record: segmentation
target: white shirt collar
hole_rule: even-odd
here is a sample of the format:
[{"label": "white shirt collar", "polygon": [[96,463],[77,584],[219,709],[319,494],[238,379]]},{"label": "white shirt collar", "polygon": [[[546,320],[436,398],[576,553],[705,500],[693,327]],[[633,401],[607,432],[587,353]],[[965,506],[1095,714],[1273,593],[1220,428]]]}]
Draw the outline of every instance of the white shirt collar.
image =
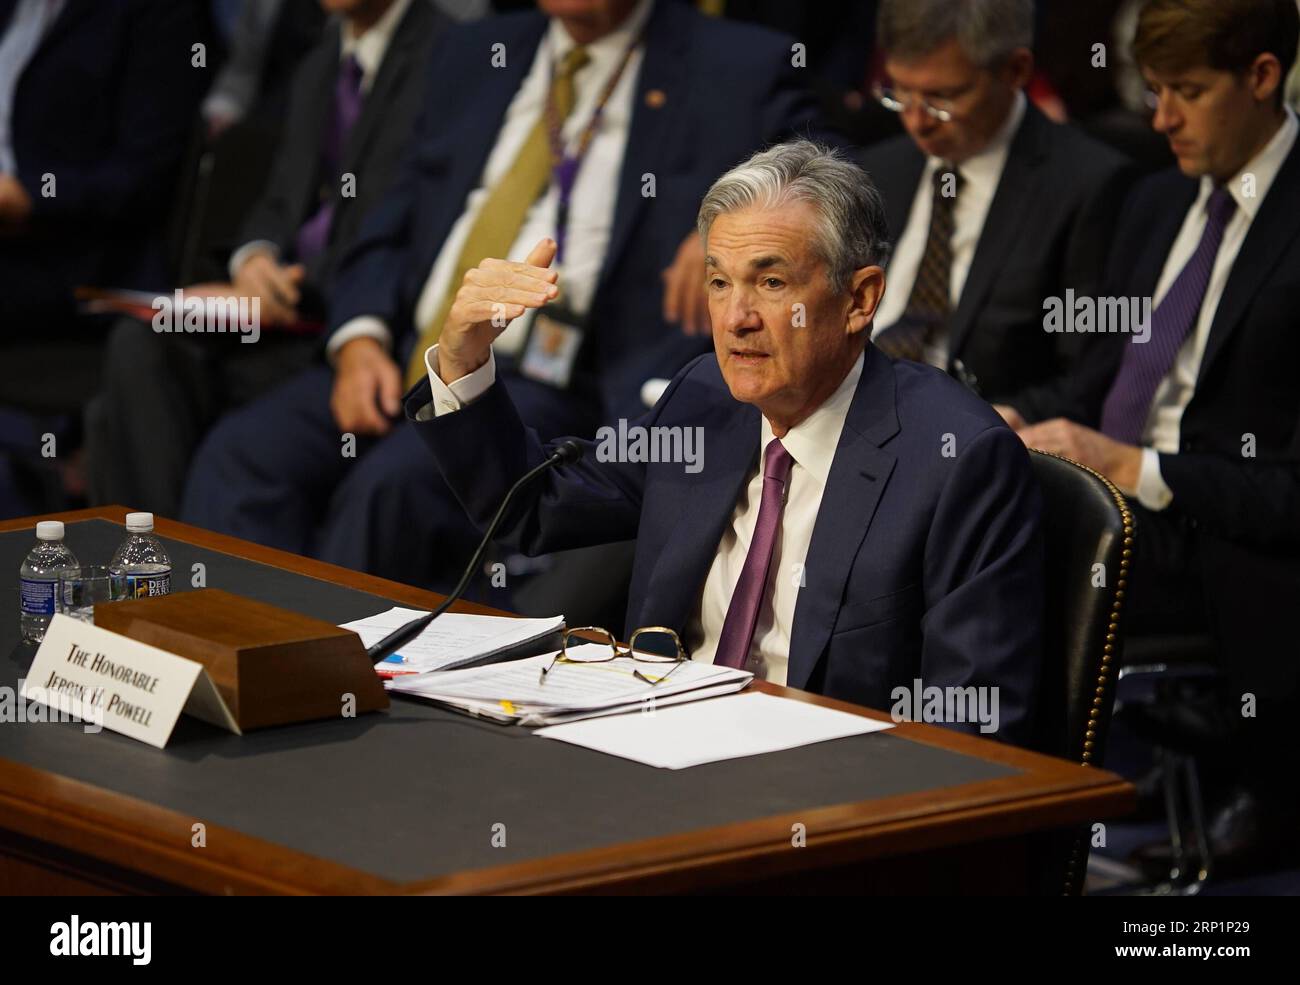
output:
[{"label": "white shirt collar", "polygon": [[[791,428],[781,440],[784,447],[798,465],[809,472],[822,486],[826,485],[837,447],[864,365],[865,350],[832,395],[802,422]],[[765,450],[775,435],[770,424],[764,416],[761,423],[761,448]]]},{"label": "white shirt collar", "polygon": [[[964,181],[988,181],[995,185],[999,180],[1013,140],[1027,112],[1027,100],[1023,90],[1017,90],[1007,117],[1002,126],[985,147],[956,166]],[[941,168],[945,162],[938,157],[929,157],[929,165],[932,172]]]},{"label": "white shirt collar", "polygon": [[[599,66],[609,65],[617,61],[632,42],[641,32],[653,8],[654,0],[640,0],[625,20],[617,29],[586,46],[592,64]],[[558,18],[551,18],[549,22],[547,43],[553,59],[557,62],[575,46],[574,41]]]},{"label": "white shirt collar", "polygon": [[367,30],[358,36],[353,36],[348,22],[344,20],[341,31],[340,61],[354,55],[361,67],[363,74],[362,89],[368,91],[382,63],[384,55],[400,21],[413,0],[396,0],[385,13]]},{"label": "white shirt collar", "polygon": [[[1238,208],[1253,222],[1260,204],[1266,197],[1283,164],[1294,146],[1300,129],[1295,112],[1288,106],[1285,110],[1285,119],[1267,145],[1254,156],[1226,185]],[[1207,201],[1214,188],[1213,178],[1205,174],[1200,180],[1200,190],[1197,203],[1198,207]],[[1253,174],[1253,195],[1246,196],[1244,176]]]}]

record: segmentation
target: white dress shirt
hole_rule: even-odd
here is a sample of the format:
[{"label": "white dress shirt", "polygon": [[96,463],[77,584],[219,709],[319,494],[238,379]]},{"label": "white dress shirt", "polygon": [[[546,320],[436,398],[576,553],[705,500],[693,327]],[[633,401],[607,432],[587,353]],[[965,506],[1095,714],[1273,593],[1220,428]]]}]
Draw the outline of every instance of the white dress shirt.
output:
[{"label": "white dress shirt", "polygon": [[[369,92],[380,69],[385,54],[398,25],[413,0],[396,0],[371,27],[358,35],[354,33],[351,23],[345,20],[342,25],[339,58],[340,65],[354,55],[362,71],[361,90],[364,95]],[[266,253],[278,261],[279,250],[275,243],[265,240],[255,240],[241,246],[231,256],[227,270],[232,281],[245,261],[255,253]]]},{"label": "white dress shirt", "polygon": [[345,20],[342,31],[342,42],[340,46],[340,64],[351,56],[355,56],[362,70],[361,91],[368,94],[383,62],[383,58],[400,22],[412,0],[396,0],[371,27],[358,35],[354,33],[351,23]]},{"label": "white dress shirt", "polygon": [[[865,363],[861,355],[834,393],[804,421],[789,430],[781,440],[793,463],[777,538],[773,550],[763,604],[760,609],[746,668],[771,683],[786,683],[792,627],[806,559],[819,509],[841,433]],[[724,532],[704,584],[699,602],[686,628],[685,645],[695,660],[713,663],[730,600],[738,582],[756,526],[763,488],[762,468],[755,465]],[[483,394],[495,382],[495,360],[490,356],[487,364],[447,386],[437,375],[437,346],[426,350],[425,362],[432,391],[431,402],[418,410],[416,420],[424,421],[457,411]],[[765,449],[774,436],[770,423],[762,418],[760,449]]]},{"label": "white dress shirt", "polygon": [[[780,523],[746,669],[771,682],[783,685],[786,681],[793,623],[806,559],[823,495],[841,433],[864,366],[860,357],[835,392],[805,420],[788,431],[780,441],[794,461]],[[686,646],[695,660],[713,663],[729,604],[741,574],[757,522],[763,487],[762,468],[755,467],[723,534],[708,573],[696,611],[687,626]],[[765,449],[775,436],[765,417],[761,421],[761,449]]]},{"label": "white dress shirt", "polygon": [[[560,284],[563,302],[578,315],[584,315],[590,306],[610,238],[624,153],[634,108],[633,101],[644,45],[638,44],[604,109],[601,124],[589,146],[573,187]],[[521,147],[544,112],[553,66],[563,59],[575,44],[559,20],[553,18],[522,85],[511,101],[477,187],[468,196],[463,213],[451,229],[424,284],[414,314],[418,331],[433,318],[452,278],[457,260],[480,209],[513,163]],[[566,144],[572,148],[590,119],[603,90],[651,12],[654,0],[641,0],[620,28],[586,46],[591,61],[574,75],[575,103],[561,130]],[[526,215],[519,234],[505,259],[522,262],[540,239],[556,236],[558,190],[553,182]],[[331,360],[345,342],[368,335],[391,347],[391,328],[377,317],[363,316],[350,320],[333,333],[326,348]],[[527,335],[530,317],[516,319],[494,343],[499,352],[517,354]]]},{"label": "white dress shirt", "polygon": [[[1018,90],[1007,118],[993,139],[979,152],[957,166],[961,179],[960,191],[953,207],[954,230],[951,242],[951,261],[949,291],[949,309],[956,311],[990,207],[1000,182],[1012,142],[1026,113],[1026,97]],[[945,164],[941,158],[929,157],[921,175],[904,230],[897,243],[887,270],[888,287],[874,320],[873,337],[896,323],[904,314],[924,253],[928,238],[933,196],[933,177]],[[945,330],[926,347],[926,362],[946,371],[949,353],[948,337]]]},{"label": "white dress shirt", "polygon": [[[1180,449],[1180,420],[1192,397],[1212,325],[1230,273],[1251,226],[1280,169],[1295,144],[1299,127],[1295,113],[1288,107],[1285,119],[1272,139],[1226,185],[1237,206],[1224,231],[1198,318],[1180,349],[1171,370],[1157,387],[1143,434],[1143,454],[1136,494],[1142,505],[1157,512],[1172,503],[1173,494],[1160,473],[1159,453],[1176,454]],[[1159,305],[1198,246],[1207,221],[1206,205],[1215,185],[1210,176],[1202,176],[1198,194],[1167,257],[1152,300],[1153,309]],[[1246,175],[1253,176],[1254,196],[1246,196]]]}]

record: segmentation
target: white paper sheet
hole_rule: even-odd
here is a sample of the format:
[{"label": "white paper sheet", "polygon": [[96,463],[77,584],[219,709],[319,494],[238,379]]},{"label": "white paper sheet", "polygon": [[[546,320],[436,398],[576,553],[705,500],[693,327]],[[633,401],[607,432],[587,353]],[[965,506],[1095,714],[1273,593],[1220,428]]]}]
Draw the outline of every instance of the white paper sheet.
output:
[{"label": "white paper sheet", "polygon": [[893,728],[892,724],[803,702],[760,693],[720,697],[656,710],[653,714],[631,714],[583,720],[539,729],[536,734],[660,768],[679,769],[711,762],[744,757]]}]

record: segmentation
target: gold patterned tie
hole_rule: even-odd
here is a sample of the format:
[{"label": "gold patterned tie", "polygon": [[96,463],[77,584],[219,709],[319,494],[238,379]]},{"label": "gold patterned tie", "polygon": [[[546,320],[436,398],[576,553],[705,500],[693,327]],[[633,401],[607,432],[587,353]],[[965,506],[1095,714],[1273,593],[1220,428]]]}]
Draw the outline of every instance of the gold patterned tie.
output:
[{"label": "gold patterned tie", "polygon": [[953,211],[963,183],[962,177],[953,165],[945,163],[932,175],[932,210],[926,245],[904,313],[895,324],[881,331],[873,340],[873,344],[892,357],[924,362],[926,349],[946,323],[950,314],[949,296],[952,261]]},{"label": "gold patterned tie", "polygon": [[[552,167],[547,114],[543,111],[509,169],[493,189],[479,211],[461,250],[443,298],[431,319],[423,326],[407,367],[406,384],[409,389],[425,375],[424,353],[436,342],[466,273],[488,257],[505,258],[517,237],[529,210],[550,184]],[[561,122],[569,116],[575,101],[574,74],[591,60],[585,46],[576,46],[562,59],[552,84],[551,97]]]}]

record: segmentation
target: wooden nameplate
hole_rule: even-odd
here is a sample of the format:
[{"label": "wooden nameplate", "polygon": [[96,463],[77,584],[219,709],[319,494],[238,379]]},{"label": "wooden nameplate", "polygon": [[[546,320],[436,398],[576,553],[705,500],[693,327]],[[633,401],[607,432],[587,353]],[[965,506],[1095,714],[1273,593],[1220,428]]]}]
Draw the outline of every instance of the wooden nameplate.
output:
[{"label": "wooden nameplate", "polygon": [[202,664],[242,730],[337,717],[388,708],[389,700],[357,634],[332,624],[217,589],[210,588],[164,596],[95,604],[94,625]]}]

